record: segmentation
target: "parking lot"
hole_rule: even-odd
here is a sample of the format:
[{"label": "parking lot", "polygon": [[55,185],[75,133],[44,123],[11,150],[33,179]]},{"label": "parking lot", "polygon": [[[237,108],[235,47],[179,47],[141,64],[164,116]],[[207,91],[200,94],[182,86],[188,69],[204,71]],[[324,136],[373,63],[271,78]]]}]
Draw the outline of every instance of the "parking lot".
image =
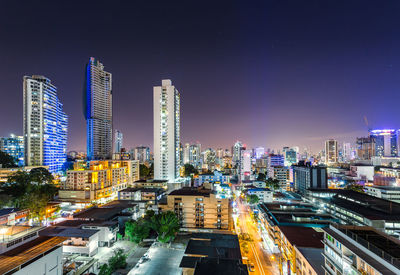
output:
[{"label": "parking lot", "polygon": [[163,274],[180,275],[182,270],[179,267],[180,262],[184,254],[184,246],[176,245],[172,247],[168,247],[160,246],[153,245],[146,254],[149,259],[138,265],[132,269],[129,273],[129,275],[137,274],[146,275],[159,275]]}]

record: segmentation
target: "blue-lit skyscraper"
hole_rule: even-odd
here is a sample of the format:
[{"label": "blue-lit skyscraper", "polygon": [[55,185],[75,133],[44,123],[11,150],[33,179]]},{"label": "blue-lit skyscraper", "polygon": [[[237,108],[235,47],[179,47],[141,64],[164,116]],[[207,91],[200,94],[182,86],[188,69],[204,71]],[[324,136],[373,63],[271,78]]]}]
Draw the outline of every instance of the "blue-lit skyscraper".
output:
[{"label": "blue-lit skyscraper", "polygon": [[15,158],[17,166],[23,166],[24,164],[24,137],[22,136],[17,136],[11,133],[10,137],[1,137],[0,140],[0,151],[2,151],[8,154],[14,158]]},{"label": "blue-lit skyscraper", "polygon": [[394,157],[398,155],[398,131],[397,131],[393,129],[376,129],[374,130],[370,130],[369,133],[370,137],[374,138],[375,142],[375,156],[383,157]]},{"label": "blue-lit skyscraper", "polygon": [[62,171],[66,160],[66,154],[68,119],[67,115],[63,111],[63,105],[59,100],[57,94],[57,88],[51,84],[50,80],[43,76],[33,75],[32,77],[28,76],[24,77],[23,85],[24,99],[24,121],[25,165],[32,166],[43,165],[48,166],[51,173],[57,173]]},{"label": "blue-lit skyscraper", "polygon": [[112,155],[112,75],[104,70],[104,66],[95,58],[91,57],[86,67],[85,89],[84,93],[85,97],[84,102],[84,113],[87,125],[87,156],[89,160],[110,159]]}]

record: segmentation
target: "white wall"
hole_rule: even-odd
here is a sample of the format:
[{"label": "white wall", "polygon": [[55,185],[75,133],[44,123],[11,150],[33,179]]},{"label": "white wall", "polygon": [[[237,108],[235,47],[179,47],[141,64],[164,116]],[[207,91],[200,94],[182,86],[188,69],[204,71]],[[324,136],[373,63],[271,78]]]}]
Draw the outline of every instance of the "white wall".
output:
[{"label": "white wall", "polygon": [[16,275],[33,275],[37,274],[46,275],[63,275],[62,260],[62,248],[60,247],[55,250],[37,260],[13,274]]}]

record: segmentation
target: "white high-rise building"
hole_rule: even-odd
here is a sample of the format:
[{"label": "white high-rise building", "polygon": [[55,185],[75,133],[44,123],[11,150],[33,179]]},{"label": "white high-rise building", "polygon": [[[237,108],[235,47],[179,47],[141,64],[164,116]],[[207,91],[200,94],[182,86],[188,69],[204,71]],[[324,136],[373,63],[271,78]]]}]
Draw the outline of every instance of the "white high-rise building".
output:
[{"label": "white high-rise building", "polygon": [[123,148],[123,133],[121,131],[117,130],[115,130],[114,139],[114,153],[120,153],[122,148]]},{"label": "white high-rise building", "polygon": [[112,155],[112,133],[112,79],[112,74],[108,72],[104,71],[104,66],[96,58],[91,57],[86,67],[85,90],[85,99],[84,103],[85,107],[84,112],[87,125],[87,156],[89,160],[110,159]]},{"label": "white high-rise building", "polygon": [[162,80],[162,86],[155,86],[153,90],[154,96],[153,106],[154,118],[154,179],[159,180],[167,180],[170,182],[174,182],[179,178],[180,172],[180,94],[176,88],[172,84],[171,80]]},{"label": "white high-rise building", "polygon": [[25,161],[25,165],[30,166],[36,166],[41,165],[48,166],[51,173],[61,172],[66,161],[66,152],[68,117],[63,111],[63,106],[57,95],[57,88],[51,84],[50,80],[43,76],[34,75],[31,77],[26,75],[23,79],[24,125]]},{"label": "white high-rise building", "polygon": [[251,159],[252,151],[250,150],[242,150],[240,154],[240,178],[242,181],[245,180],[250,179],[251,175]]},{"label": "white high-rise building", "polygon": [[256,159],[260,159],[265,153],[265,151],[264,147],[257,147],[256,149],[255,147],[254,154]]},{"label": "white high-rise building", "polygon": [[336,140],[330,139],[325,142],[325,163],[328,164],[333,164],[338,162],[338,144]]},{"label": "white high-rise building", "polygon": [[191,161],[189,159],[190,151],[190,144],[188,143],[186,143],[184,148],[183,149],[183,164],[187,164]]}]

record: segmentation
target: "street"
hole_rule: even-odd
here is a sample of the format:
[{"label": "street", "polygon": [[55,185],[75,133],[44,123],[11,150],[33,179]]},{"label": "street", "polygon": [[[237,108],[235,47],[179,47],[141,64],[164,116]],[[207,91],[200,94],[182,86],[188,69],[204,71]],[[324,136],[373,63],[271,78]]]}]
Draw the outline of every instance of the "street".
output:
[{"label": "street", "polygon": [[238,200],[236,200],[239,212],[237,213],[239,214],[238,219],[240,231],[242,233],[248,233],[252,240],[248,242],[249,246],[249,251],[246,255],[242,254],[244,256],[248,258],[248,262],[254,264],[255,270],[254,272],[249,271],[250,274],[257,274],[261,275],[274,274],[279,274],[278,264],[274,261],[271,261],[272,254],[263,249],[262,245],[261,236],[257,229],[256,225],[251,216],[250,213],[249,207]]}]

